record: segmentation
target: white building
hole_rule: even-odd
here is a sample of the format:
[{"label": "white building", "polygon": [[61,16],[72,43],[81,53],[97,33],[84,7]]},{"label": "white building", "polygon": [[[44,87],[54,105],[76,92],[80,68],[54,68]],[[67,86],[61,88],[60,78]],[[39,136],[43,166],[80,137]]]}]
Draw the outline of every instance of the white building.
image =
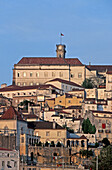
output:
[{"label": "white building", "polygon": [[0,170],[10,170],[8,169],[13,170],[19,170],[19,151],[6,149],[4,148],[0,148]]}]

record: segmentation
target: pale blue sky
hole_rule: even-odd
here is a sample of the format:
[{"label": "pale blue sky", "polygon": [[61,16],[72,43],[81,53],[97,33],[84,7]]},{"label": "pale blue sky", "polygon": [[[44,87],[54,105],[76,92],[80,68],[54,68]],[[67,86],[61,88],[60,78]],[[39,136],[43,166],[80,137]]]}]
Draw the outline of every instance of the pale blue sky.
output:
[{"label": "pale blue sky", "polygon": [[112,0],[0,0],[0,60],[1,58],[0,67],[0,84],[5,82],[8,84],[12,84],[12,71],[13,65],[19,61],[23,56],[56,56],[55,50],[56,50],[55,45],[59,43],[59,35],[61,31],[64,35],[63,42],[67,47],[67,57],[78,57],[82,63],[87,64],[89,63],[89,61],[93,64],[112,64]]}]

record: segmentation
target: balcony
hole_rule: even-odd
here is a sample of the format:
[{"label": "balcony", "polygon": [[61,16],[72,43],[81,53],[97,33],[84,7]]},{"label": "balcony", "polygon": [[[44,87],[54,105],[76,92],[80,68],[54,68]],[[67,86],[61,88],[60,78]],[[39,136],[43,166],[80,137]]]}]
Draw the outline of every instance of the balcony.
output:
[{"label": "balcony", "polygon": [[111,130],[105,130],[105,133],[111,133]]},{"label": "balcony", "polygon": [[103,130],[98,130],[98,133],[103,133]]}]

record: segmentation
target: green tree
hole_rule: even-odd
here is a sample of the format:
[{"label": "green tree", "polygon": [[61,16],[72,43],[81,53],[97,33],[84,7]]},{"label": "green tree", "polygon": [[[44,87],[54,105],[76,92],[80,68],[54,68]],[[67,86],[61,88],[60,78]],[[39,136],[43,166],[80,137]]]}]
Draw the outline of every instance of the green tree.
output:
[{"label": "green tree", "polygon": [[95,134],[96,130],[95,125],[92,125],[88,117],[86,120],[85,118],[82,124],[82,129],[85,134],[89,134],[87,133],[91,134]]},{"label": "green tree", "polygon": [[[106,147],[104,147],[101,151],[99,156],[98,154],[98,170],[112,170],[112,146],[110,145]],[[92,162],[94,163],[92,165],[93,169],[96,169],[96,158],[91,161]]]},{"label": "green tree", "polygon": [[22,105],[24,109],[28,110],[28,103],[30,103],[30,105],[34,105],[34,103],[30,101],[26,100],[22,101],[24,102],[20,102],[18,105],[20,110],[20,108]]},{"label": "green tree", "polygon": [[106,144],[105,145],[106,148],[109,144],[110,146],[110,140],[109,142],[108,138],[103,138],[102,143]]},{"label": "green tree", "polygon": [[91,89],[91,88],[95,87],[94,83],[89,79],[85,79],[82,84],[82,87]]},{"label": "green tree", "polygon": [[93,151],[92,150],[86,151],[88,150],[80,150],[80,155],[81,153],[82,157],[86,156],[86,158],[88,154],[88,157],[93,156]]}]

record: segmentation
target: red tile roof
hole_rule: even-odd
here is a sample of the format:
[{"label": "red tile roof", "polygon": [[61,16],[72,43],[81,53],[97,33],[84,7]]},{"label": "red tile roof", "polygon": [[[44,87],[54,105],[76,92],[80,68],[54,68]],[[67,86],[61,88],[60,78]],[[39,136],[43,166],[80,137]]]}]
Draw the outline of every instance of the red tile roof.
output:
[{"label": "red tile roof", "polygon": [[79,138],[82,139],[88,139],[83,135]]},{"label": "red tile roof", "polygon": [[28,128],[30,126],[35,128],[33,129],[54,129],[54,130],[58,129],[62,129],[60,130],[65,129],[63,127],[56,123],[54,124],[56,124],[56,128],[55,129],[53,128],[53,122],[49,122],[45,121],[47,122],[28,122]]},{"label": "red tile roof", "polygon": [[8,110],[7,108],[7,112],[6,110],[4,113],[0,118],[0,120],[11,120],[9,119],[17,120],[15,119],[19,120],[23,120],[23,119],[20,113],[15,110],[14,107],[10,106]]},{"label": "red tile roof", "polygon": [[41,85],[27,86],[22,86],[12,85],[2,88],[0,88],[0,92],[11,91],[15,91],[18,90],[16,91],[23,90],[27,90],[34,89],[38,89],[42,90],[47,89],[50,87],[51,87],[59,90],[61,90],[53,85],[47,84],[45,85]]},{"label": "red tile roof", "polygon": [[56,78],[47,82],[46,83],[50,82],[49,83],[51,82],[58,81],[62,83],[70,85],[75,86],[82,88],[84,88],[78,84],[75,83],[71,81],[63,80],[65,79]]},{"label": "red tile roof", "polygon": [[16,64],[21,65],[70,65],[68,64],[73,65],[84,65],[78,60],[80,59],[74,58],[66,58],[68,59],[53,57],[24,57]]},{"label": "red tile roof", "polygon": [[7,151],[12,151],[12,150],[5,148],[0,147],[0,150]]},{"label": "red tile roof", "polygon": [[87,65],[87,69],[88,68],[91,70],[96,70],[100,72],[106,72],[106,70],[111,71],[112,71],[112,65]]},{"label": "red tile roof", "polygon": [[107,71],[106,74],[112,74],[112,71]]},{"label": "red tile roof", "polygon": [[67,63],[71,65],[75,65],[82,66],[83,65],[78,58],[67,58],[65,59]]}]

